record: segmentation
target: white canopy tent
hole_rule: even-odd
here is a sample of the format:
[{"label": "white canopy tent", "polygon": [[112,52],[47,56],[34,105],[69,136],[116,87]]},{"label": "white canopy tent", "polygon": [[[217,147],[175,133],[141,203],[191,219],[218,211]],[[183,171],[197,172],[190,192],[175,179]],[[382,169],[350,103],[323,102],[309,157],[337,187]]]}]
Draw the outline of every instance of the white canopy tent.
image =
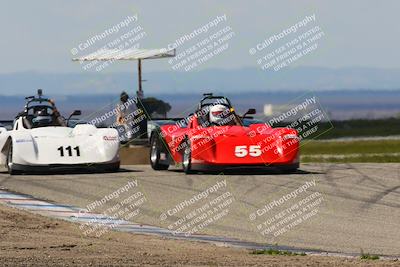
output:
[{"label": "white canopy tent", "polygon": [[132,48],[130,49],[121,50],[119,49],[101,49],[97,51],[87,55],[71,59],[74,61],[83,61],[104,60],[134,60],[151,59],[155,59],[169,57],[175,57],[175,49],[171,50],[163,49],[136,49]]},{"label": "white canopy tent", "polygon": [[[142,99],[144,95],[142,88],[142,74],[141,61],[147,59],[157,59],[171,57],[175,57],[176,53],[175,49],[171,50],[163,49],[136,49],[130,48],[132,49],[119,50],[121,49],[101,49],[88,55],[75,58],[71,59],[74,61],[105,61],[128,60],[138,60],[138,89],[136,94],[139,99]],[[139,140],[141,136],[146,144],[148,140],[147,135],[147,118],[140,122]]]},{"label": "white canopy tent", "polygon": [[138,49],[133,48],[129,49],[122,50],[118,49],[101,49],[97,51],[90,54],[72,59],[74,61],[104,61],[127,60],[138,60],[138,97],[143,97],[142,82],[142,76],[141,61],[147,59],[157,59],[171,57],[175,57],[176,53],[176,49],[168,50],[164,48],[160,49]]}]

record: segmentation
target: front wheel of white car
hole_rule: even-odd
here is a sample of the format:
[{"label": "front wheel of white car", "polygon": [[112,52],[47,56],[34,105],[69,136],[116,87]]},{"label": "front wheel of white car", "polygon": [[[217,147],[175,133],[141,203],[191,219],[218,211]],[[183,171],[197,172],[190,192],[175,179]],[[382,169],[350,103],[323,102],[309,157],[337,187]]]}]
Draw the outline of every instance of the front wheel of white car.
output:
[{"label": "front wheel of white car", "polygon": [[18,172],[13,169],[13,145],[11,141],[9,147],[7,154],[6,166],[9,174],[12,175],[18,174],[16,173]]}]

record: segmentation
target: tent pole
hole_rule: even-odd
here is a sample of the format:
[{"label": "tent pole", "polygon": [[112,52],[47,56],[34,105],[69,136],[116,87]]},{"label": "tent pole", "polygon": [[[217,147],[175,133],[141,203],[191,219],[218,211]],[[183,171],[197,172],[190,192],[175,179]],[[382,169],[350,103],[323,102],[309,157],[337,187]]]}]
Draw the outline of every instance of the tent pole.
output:
[{"label": "tent pole", "polygon": [[141,98],[143,97],[142,84],[142,72],[141,63],[141,59],[138,59],[138,94],[139,92],[138,97]]},{"label": "tent pole", "polygon": [[144,104],[143,106],[142,99],[144,98],[144,94],[142,88],[142,76],[141,59],[138,59],[138,89],[137,93],[138,101],[138,108],[142,110],[142,112],[146,115],[140,120],[139,125],[139,129],[138,136],[135,138],[143,139],[147,139],[147,121],[148,119],[146,114]]}]

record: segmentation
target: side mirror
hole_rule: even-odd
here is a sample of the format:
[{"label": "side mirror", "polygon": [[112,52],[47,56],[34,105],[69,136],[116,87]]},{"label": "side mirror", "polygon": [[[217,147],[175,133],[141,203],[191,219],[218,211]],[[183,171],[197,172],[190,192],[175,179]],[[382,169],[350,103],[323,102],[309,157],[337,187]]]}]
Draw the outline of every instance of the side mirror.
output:
[{"label": "side mirror", "polygon": [[74,110],[68,118],[66,123],[68,127],[69,123],[69,122],[72,116],[80,116],[82,114],[81,110],[75,110],[75,112]]},{"label": "side mirror", "polygon": [[252,115],[256,114],[256,109],[252,108],[248,109],[248,111],[242,116],[245,117],[248,115]]},{"label": "side mirror", "polygon": [[82,114],[81,110],[75,110],[70,116],[70,117],[75,116],[80,116]]},{"label": "side mirror", "polygon": [[7,132],[7,129],[4,127],[0,127],[0,134],[5,133],[3,132]]}]

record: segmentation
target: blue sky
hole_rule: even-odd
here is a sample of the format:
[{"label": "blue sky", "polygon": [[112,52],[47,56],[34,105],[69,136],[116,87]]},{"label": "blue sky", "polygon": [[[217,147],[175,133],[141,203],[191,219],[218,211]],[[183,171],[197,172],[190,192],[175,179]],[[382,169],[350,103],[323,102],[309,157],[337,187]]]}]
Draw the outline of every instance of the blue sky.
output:
[{"label": "blue sky", "polygon": [[[146,37],[140,42],[141,47],[148,48],[163,47],[183,34],[188,33],[218,16],[226,14],[227,18],[226,25],[230,26],[235,33],[228,50],[197,69],[257,67],[255,60],[249,53],[249,49],[266,38],[302,20],[305,16],[316,15],[315,25],[319,25],[325,34],[317,51],[296,62],[293,66],[318,66],[338,68],[347,67],[400,68],[399,53],[400,33],[399,20],[400,1],[303,1],[234,1],[230,0],[216,1],[58,1],[51,0],[25,1],[1,1],[0,17],[1,31],[0,48],[1,58],[0,73],[8,73],[25,71],[48,72],[83,72],[78,63],[71,62],[71,49],[83,41],[122,21],[126,16],[139,15],[136,25],[140,25],[146,33]],[[171,66],[165,61],[159,60],[146,65],[146,71],[171,70]],[[130,62],[117,63],[104,71],[108,72],[131,71],[135,66]]]}]

